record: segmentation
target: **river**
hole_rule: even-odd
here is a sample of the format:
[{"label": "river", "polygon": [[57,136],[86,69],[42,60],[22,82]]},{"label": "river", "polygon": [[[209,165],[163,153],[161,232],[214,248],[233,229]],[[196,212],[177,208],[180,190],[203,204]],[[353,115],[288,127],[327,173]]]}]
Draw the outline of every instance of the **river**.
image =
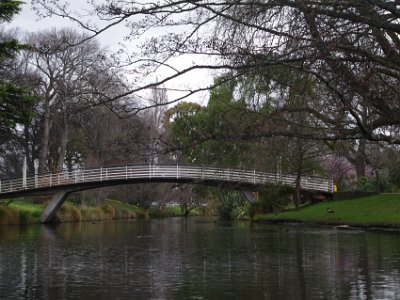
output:
[{"label": "river", "polygon": [[61,224],[54,226],[34,225],[23,227],[0,227],[0,299],[203,299],[400,299],[400,233],[370,232],[351,230],[336,230],[332,228],[316,228],[259,224],[243,222],[221,225],[209,219],[195,218],[168,218],[168,219],[110,222]]}]

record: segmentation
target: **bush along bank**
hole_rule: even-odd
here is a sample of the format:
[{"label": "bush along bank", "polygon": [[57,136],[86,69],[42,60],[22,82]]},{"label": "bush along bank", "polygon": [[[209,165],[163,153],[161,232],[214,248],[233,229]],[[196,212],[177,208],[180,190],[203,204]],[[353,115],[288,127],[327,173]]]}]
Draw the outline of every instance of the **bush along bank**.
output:
[{"label": "bush along bank", "polygon": [[[135,206],[115,200],[107,200],[104,204],[97,206],[84,206],[80,207],[68,202],[64,203],[63,205],[57,213],[54,221],[57,222],[108,221],[121,219],[149,218],[149,211]],[[0,225],[19,225],[40,223],[40,217],[44,209],[45,205],[41,204],[37,204],[21,201],[8,203],[7,205],[0,203]]]},{"label": "bush along bank", "polygon": [[350,226],[368,228],[393,228],[400,229],[400,194],[379,194],[377,195],[355,199],[335,201],[330,201],[308,206],[296,211],[285,211],[274,214],[260,214],[256,215],[254,220],[257,222],[280,223],[297,223],[341,226]]}]

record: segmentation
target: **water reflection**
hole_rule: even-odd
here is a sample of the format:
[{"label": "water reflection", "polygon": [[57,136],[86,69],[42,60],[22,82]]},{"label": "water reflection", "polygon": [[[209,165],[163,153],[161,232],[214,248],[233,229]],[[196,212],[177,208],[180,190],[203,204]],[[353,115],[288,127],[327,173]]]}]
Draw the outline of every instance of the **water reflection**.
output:
[{"label": "water reflection", "polygon": [[0,298],[12,299],[245,299],[396,299],[400,293],[400,234],[372,233],[357,231],[339,231],[331,229],[302,228],[239,223],[223,227],[208,219],[188,219],[178,219],[100,223],[77,223],[54,226],[0,227]]}]

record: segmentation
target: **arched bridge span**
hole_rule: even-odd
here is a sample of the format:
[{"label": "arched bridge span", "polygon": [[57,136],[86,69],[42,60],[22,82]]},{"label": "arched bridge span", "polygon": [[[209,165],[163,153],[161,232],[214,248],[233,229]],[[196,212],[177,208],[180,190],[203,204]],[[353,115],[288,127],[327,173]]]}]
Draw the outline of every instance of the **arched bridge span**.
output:
[{"label": "arched bridge span", "polygon": [[[114,185],[129,184],[148,182],[176,182],[212,185],[222,185],[247,190],[254,190],[266,184],[285,184],[294,187],[296,178],[293,174],[281,174],[239,169],[227,169],[211,167],[184,165],[125,165],[127,166],[90,169],[78,169],[71,172],[63,172],[26,176],[16,179],[6,179],[0,181],[0,198],[53,194],[52,199],[42,215],[41,222],[50,222],[58,209],[72,192]],[[329,178],[304,176],[301,180],[301,190],[316,191],[327,193],[333,193],[333,182]]]}]

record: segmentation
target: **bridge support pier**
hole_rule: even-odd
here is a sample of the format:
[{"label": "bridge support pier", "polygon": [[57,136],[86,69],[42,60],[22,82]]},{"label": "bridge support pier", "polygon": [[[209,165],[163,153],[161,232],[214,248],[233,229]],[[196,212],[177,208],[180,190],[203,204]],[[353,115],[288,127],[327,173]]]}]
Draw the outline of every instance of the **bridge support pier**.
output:
[{"label": "bridge support pier", "polygon": [[71,192],[69,191],[60,191],[53,195],[53,196],[49,203],[42,214],[40,219],[42,224],[43,223],[48,223],[52,221],[56,213],[68,197]]},{"label": "bridge support pier", "polygon": [[250,203],[251,201],[251,203],[256,201],[257,199],[257,197],[254,192],[250,191],[241,190],[242,193],[246,198]]}]

